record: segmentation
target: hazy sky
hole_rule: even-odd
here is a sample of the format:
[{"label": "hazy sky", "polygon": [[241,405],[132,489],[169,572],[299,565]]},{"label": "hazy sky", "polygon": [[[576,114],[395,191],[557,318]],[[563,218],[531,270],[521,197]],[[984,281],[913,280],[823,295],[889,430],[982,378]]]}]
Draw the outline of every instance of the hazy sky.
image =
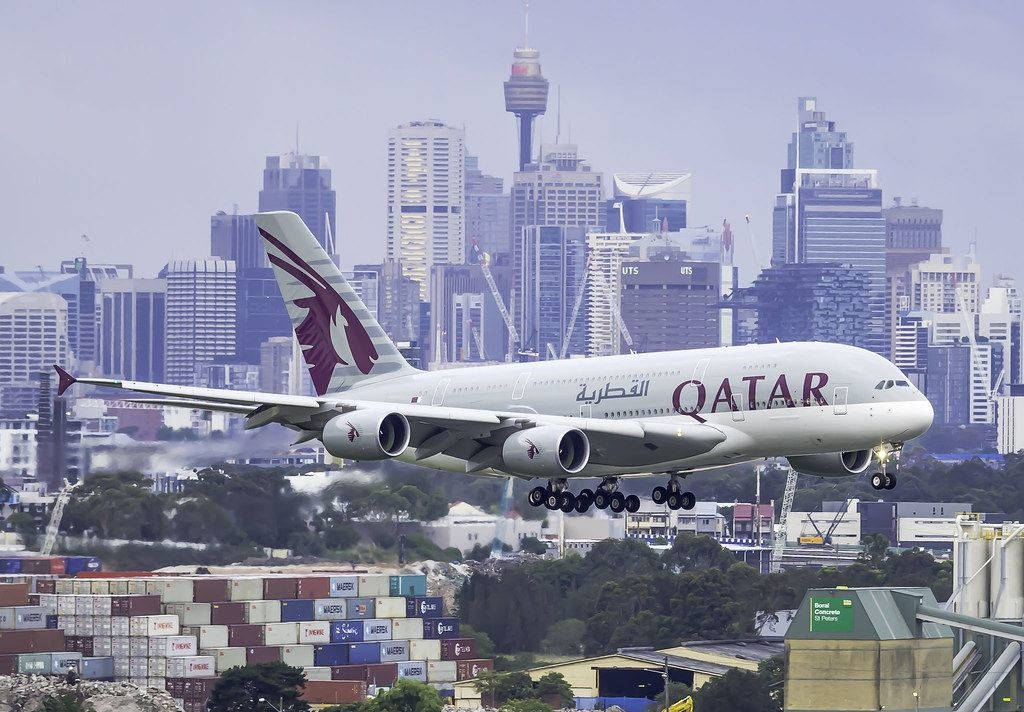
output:
[{"label": "hazy sky", "polygon": [[[0,2],[0,205],[4,214],[0,265],[55,268],[58,259],[84,253],[93,261],[135,262],[140,276],[151,276],[171,257],[206,256],[209,249],[209,215],[217,209],[255,211],[265,155],[291,150],[298,122],[302,150],[328,157],[338,196],[338,243],[344,264],[382,259],[384,245],[386,132],[394,124],[428,117],[467,127],[468,146],[486,172],[510,178],[516,158],[514,118],[504,112],[501,82],[508,76],[512,48],[522,39],[522,4],[514,1],[196,3]],[[533,0],[529,35],[552,87],[548,113],[540,128],[545,140],[554,138],[554,95],[561,86],[562,128],[607,181],[613,171],[693,171],[692,226],[731,220],[739,237],[738,254],[747,281],[753,269],[742,216],[750,212],[761,257],[770,255],[770,214],[799,95],[817,95],[820,107],[855,141],[855,166],[878,169],[887,204],[894,194],[945,210],[945,242],[961,252],[976,234],[985,271],[1012,271],[1023,279],[1024,4],[1016,2],[749,2],[745,3]]]}]

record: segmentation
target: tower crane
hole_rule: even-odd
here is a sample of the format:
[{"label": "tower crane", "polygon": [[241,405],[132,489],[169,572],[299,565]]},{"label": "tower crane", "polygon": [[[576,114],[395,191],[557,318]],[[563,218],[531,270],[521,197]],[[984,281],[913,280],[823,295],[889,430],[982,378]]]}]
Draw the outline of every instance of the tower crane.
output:
[{"label": "tower crane", "polygon": [[479,248],[478,243],[474,239],[473,249],[486,282],[505,325],[509,335],[509,345],[506,357],[506,362],[512,362],[520,339],[511,316],[505,305],[489,267],[490,256]]},{"label": "tower crane", "polygon": [[583,277],[577,291],[566,334],[563,339],[558,358],[562,359],[566,358],[567,353],[574,328],[584,296],[592,255],[588,255],[583,270]]},{"label": "tower crane", "polygon": [[[794,502],[798,473],[794,468],[788,467],[780,515],[780,522],[773,538],[773,548],[770,566],[771,573],[778,573],[781,569],[781,564],[786,542],[786,523]],[[757,513],[758,519],[760,522],[760,513]]]},{"label": "tower crane", "polygon": [[81,484],[81,480],[72,484],[65,479],[64,485],[57,495],[50,519],[45,531],[44,542],[39,552],[46,557],[52,553],[65,507],[70,500],[72,491]]},{"label": "tower crane", "polygon": [[747,236],[758,270],[763,269],[767,266],[761,259],[759,251],[752,231],[750,216],[751,215],[747,214],[744,216],[747,228]]}]

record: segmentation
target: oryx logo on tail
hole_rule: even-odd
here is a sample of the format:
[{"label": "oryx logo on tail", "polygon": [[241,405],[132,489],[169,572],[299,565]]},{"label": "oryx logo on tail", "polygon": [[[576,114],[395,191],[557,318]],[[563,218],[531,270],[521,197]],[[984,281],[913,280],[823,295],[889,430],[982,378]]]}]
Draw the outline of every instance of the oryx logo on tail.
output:
[{"label": "oryx logo on tail", "polygon": [[379,356],[369,334],[352,309],[332,286],[311,266],[280,240],[260,227],[259,233],[287,259],[268,252],[269,261],[296,279],[311,292],[311,296],[295,298],[283,293],[283,298],[308,311],[305,317],[295,328],[296,335],[303,350],[304,359],[308,365],[312,382],[319,396],[325,394],[337,365],[353,365],[364,375],[369,374]]}]

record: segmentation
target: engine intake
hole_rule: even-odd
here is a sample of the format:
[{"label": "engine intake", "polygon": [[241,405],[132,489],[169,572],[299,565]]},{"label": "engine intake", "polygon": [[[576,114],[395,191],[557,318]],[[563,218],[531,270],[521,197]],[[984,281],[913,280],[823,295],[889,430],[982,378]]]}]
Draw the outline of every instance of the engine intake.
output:
[{"label": "engine intake", "polygon": [[872,461],[872,452],[868,449],[863,450],[840,452],[812,455],[794,456],[787,458],[790,465],[800,473],[828,477],[840,477],[859,474],[863,473],[870,465]]},{"label": "engine intake", "polygon": [[507,437],[502,448],[502,455],[506,469],[519,474],[548,477],[562,477],[579,473],[588,464],[590,451],[589,440],[583,432],[577,429],[557,426],[539,426],[519,431]]},{"label": "engine intake", "polygon": [[375,410],[356,410],[333,418],[325,425],[321,439],[327,451],[335,457],[358,460],[378,460],[396,457],[402,454],[408,446],[410,438],[410,426],[405,416],[399,413]]}]

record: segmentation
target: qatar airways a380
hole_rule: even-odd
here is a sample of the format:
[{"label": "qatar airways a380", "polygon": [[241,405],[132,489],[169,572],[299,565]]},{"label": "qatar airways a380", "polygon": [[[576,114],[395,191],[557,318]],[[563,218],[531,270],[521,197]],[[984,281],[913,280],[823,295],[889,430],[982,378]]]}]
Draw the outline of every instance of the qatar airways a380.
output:
[{"label": "qatar airways a380", "polygon": [[[885,466],[905,442],[926,432],[934,419],[931,405],[898,368],[879,355],[854,347],[824,343],[783,343],[484,366],[424,372],[410,366],[298,216],[290,212],[270,212],[255,216],[307,365],[316,396],[248,392],[73,376],[57,366],[61,393],[77,382],[149,394],[145,402],[244,415],[247,430],[276,422],[298,433],[295,444],[318,439],[332,456],[356,460],[396,459],[425,467],[471,474],[543,480],[528,496],[532,505],[583,513],[592,505],[617,512],[639,510],[639,497],[618,492],[623,477],[664,475],[666,485],[653,488],[652,499],[675,509],[692,509],[696,499],[681,484],[694,471],[764,458],[785,457],[798,472],[833,478],[869,474],[875,489],[894,488],[897,479]],[[570,483],[574,478],[599,478],[597,488],[573,492]]]}]

